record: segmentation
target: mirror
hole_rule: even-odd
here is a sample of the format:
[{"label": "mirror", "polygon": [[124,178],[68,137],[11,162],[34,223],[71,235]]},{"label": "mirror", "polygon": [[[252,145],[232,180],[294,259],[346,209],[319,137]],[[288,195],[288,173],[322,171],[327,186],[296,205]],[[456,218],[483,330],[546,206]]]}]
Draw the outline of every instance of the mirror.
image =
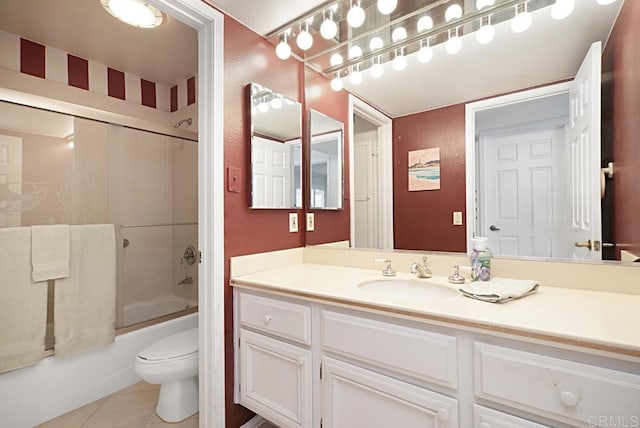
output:
[{"label": "mirror", "polygon": [[[426,112],[409,115],[398,114],[393,120],[394,171],[399,168],[403,183],[394,182],[394,214],[395,226],[394,237],[398,238],[398,228],[406,230],[405,235],[415,236],[422,232],[406,226],[423,220],[416,214],[414,218],[398,215],[398,211],[417,211],[428,206],[433,214],[427,223],[439,222],[437,226],[425,224],[430,233],[412,241],[405,237],[403,243],[398,246],[399,238],[394,242],[398,248],[464,252],[467,244],[464,231],[468,220],[476,214],[473,210],[466,210],[461,227],[452,226],[452,213],[465,210],[463,195],[472,200],[473,192],[465,189],[465,162],[473,164],[479,159],[465,150],[463,141],[465,129],[465,104],[491,95],[475,96],[470,95],[456,101],[449,107],[435,108]],[[602,258],[606,260],[621,260],[621,249],[637,254],[640,250],[638,233],[631,227],[634,223],[627,214],[633,206],[637,214],[640,201],[632,187],[626,185],[628,179],[623,179],[623,174],[630,178],[634,177],[633,171],[640,170],[637,141],[632,151],[619,149],[623,139],[628,148],[631,139],[627,138],[625,129],[640,119],[640,112],[629,93],[637,93],[637,85],[624,77],[630,70],[638,70],[634,48],[628,45],[637,41],[631,22],[638,18],[638,9],[629,1],[616,3],[622,10],[617,20],[607,25],[604,38],[597,38],[603,42],[602,76],[602,130],[601,167],[606,168],[610,160],[615,163],[614,178],[605,177],[606,190],[604,199],[595,206],[602,206]],[[446,152],[441,152],[442,162],[442,191],[408,193],[406,184],[407,152],[431,147],[449,148]],[[574,55],[580,58],[565,76],[574,76],[592,41],[577,32],[567,32],[567,40],[571,41],[573,49],[559,52],[547,62],[550,68],[554,61],[562,62],[564,55]],[[510,88],[508,83],[519,82],[518,73],[507,79],[493,78],[491,82],[502,85],[496,89],[491,89],[493,96],[539,86],[550,81],[539,78],[537,82]],[[548,246],[540,250],[548,254],[522,252],[514,256],[550,257],[561,259],[575,259],[574,242],[589,243],[589,238],[579,239],[572,236],[571,245],[558,255],[548,253]],[[384,81],[388,88],[383,94],[393,94],[394,99],[400,102],[409,97],[408,92],[388,79],[386,74],[378,81]],[[489,236],[491,227],[506,229],[504,224],[487,222],[475,230]],[[565,151],[565,159],[560,161],[560,172],[566,175],[571,168],[571,160]],[[461,87],[467,88],[460,78],[458,85],[445,85],[441,79],[434,81],[443,86],[443,91],[454,91]],[[604,14],[606,10],[594,2],[587,5]],[[525,61],[528,56],[523,49],[522,54],[514,57],[515,61]],[[470,79],[483,73],[475,72],[469,67],[466,73]],[[560,203],[570,203],[572,195],[566,192]],[[593,26],[602,25],[600,18],[594,18],[588,25]],[[435,193],[445,194],[450,191],[449,198],[436,199]],[[428,239],[432,245],[439,237],[438,245],[419,247]],[[568,104],[563,101],[566,111],[555,116],[569,116]],[[551,231],[565,226],[554,223],[548,225]],[[547,45],[538,41],[534,46],[542,50]],[[495,109],[496,119],[501,119],[501,111]],[[358,93],[362,98],[373,100],[365,93]],[[615,242],[614,250],[603,245]],[[398,197],[402,197],[403,206],[397,206]],[[446,56],[441,59],[441,64],[449,63]],[[496,124],[493,129],[506,126],[510,124]],[[455,240],[455,248],[445,246]],[[396,149],[400,144],[407,148],[402,151]],[[437,65],[433,63],[429,65],[431,72]],[[544,145],[539,143],[534,149],[542,149]],[[543,113],[550,114],[548,107]],[[465,59],[466,50],[460,58]],[[541,177],[537,183],[544,183]],[[550,120],[546,117],[539,120]]]},{"label": "mirror", "polygon": [[302,146],[302,109],[300,103],[255,83],[248,85],[248,96],[247,105],[250,110],[251,178],[251,208],[272,209],[282,208],[289,209],[302,207]]},{"label": "mirror", "polygon": [[310,209],[338,210],[343,208],[343,173],[344,169],[343,144],[344,123],[311,109],[309,114],[310,132],[309,181],[310,185],[309,200]]}]

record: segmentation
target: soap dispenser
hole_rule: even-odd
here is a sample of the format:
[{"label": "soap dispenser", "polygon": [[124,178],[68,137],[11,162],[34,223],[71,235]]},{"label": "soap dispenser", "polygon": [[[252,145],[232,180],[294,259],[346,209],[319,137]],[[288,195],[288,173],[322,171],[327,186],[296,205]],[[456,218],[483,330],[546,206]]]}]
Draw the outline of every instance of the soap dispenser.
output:
[{"label": "soap dispenser", "polygon": [[488,237],[478,237],[472,238],[472,251],[470,255],[471,273],[471,281],[489,281],[491,278],[491,260],[492,254],[488,246]]}]

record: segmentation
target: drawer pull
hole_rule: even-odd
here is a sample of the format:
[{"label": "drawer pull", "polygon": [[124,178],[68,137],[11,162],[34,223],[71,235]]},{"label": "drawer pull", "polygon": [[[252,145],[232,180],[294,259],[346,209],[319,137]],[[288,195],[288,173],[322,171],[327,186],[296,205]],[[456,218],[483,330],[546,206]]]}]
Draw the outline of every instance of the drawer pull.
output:
[{"label": "drawer pull", "polygon": [[560,399],[563,404],[568,407],[574,407],[578,404],[578,399],[574,393],[567,391],[562,391],[560,394]]},{"label": "drawer pull", "polygon": [[268,325],[271,321],[272,320],[272,316],[270,314],[266,314],[264,317],[264,323]]},{"label": "drawer pull", "polygon": [[481,422],[478,426],[478,428],[491,428],[490,424],[486,422]]},{"label": "drawer pull", "polygon": [[440,420],[446,421],[449,420],[449,413],[446,409],[440,408],[442,409],[438,409],[437,413]]}]

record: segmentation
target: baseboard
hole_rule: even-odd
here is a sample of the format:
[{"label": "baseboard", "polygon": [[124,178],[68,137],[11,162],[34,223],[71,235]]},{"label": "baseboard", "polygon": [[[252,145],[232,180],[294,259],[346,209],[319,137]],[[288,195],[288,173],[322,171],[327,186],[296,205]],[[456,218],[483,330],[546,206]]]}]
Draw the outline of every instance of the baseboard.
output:
[{"label": "baseboard", "polygon": [[263,424],[267,422],[264,418],[258,415],[256,415],[250,420],[241,426],[240,428],[260,428]]}]

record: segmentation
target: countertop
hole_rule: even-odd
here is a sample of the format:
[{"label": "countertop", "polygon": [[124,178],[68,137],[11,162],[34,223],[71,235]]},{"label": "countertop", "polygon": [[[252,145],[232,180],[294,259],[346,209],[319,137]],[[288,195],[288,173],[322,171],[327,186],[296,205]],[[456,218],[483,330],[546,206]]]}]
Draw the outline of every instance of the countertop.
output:
[{"label": "countertop", "polygon": [[[441,296],[419,298],[362,289],[357,285],[367,281],[386,279],[379,271],[366,269],[307,263],[300,263],[231,278],[231,286],[262,290],[329,303],[336,303],[449,324],[453,326],[460,325],[477,329],[582,347],[640,358],[640,295],[541,286],[536,294],[502,304],[487,303],[465,297],[458,293],[445,293]],[[458,286],[449,284],[445,277],[434,276],[426,281],[457,291]],[[415,276],[399,272],[393,279],[418,280]]]}]

